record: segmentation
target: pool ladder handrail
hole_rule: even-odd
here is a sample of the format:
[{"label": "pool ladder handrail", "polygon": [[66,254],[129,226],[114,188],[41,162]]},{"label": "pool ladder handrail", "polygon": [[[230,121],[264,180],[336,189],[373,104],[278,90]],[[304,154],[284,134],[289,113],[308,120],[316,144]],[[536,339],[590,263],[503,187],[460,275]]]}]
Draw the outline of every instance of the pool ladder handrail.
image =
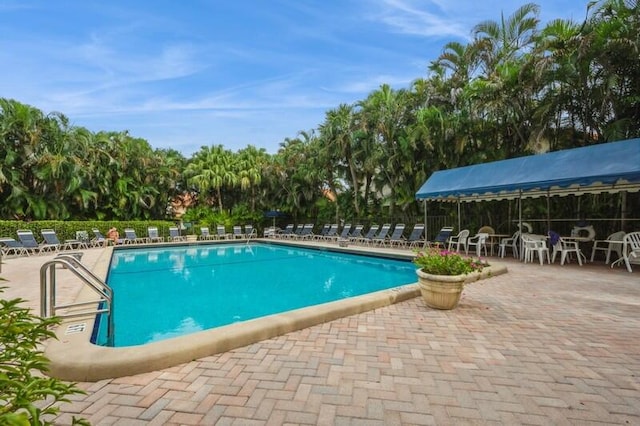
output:
[{"label": "pool ladder handrail", "polygon": [[[107,337],[110,342],[114,331],[112,314],[113,306],[113,290],[75,257],[69,254],[60,254],[50,261],[43,264],[40,270],[40,298],[41,316],[45,318],[56,316],[62,318],[68,318],[107,313]],[[63,265],[76,276],[86,285],[99,295],[99,299],[65,304],[56,304],[56,265]],[[80,310],[71,309],[91,305],[95,308]],[[57,313],[61,309],[70,309],[67,312]]]}]

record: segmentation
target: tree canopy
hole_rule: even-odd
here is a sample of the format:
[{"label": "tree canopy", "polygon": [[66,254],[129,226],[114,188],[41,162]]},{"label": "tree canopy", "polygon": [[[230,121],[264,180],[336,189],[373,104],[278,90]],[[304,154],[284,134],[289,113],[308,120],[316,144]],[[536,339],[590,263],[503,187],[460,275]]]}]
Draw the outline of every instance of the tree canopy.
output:
[{"label": "tree canopy", "polygon": [[[450,42],[409,87],[396,89],[384,84],[362,100],[330,109],[317,129],[301,130],[294,138],[285,138],[274,155],[252,145],[233,153],[222,145],[204,146],[188,159],[175,150],[155,149],[148,142],[123,131],[92,131],[71,125],[64,113],[47,113],[14,100],[0,98],[0,217],[4,219],[160,219],[171,215],[169,201],[188,192],[198,208],[226,214],[236,212],[257,218],[263,210],[281,209],[295,219],[371,218],[410,222],[419,220],[420,208],[413,195],[426,178],[435,170],[640,136],[640,12],[637,0],[605,0],[588,4],[585,22],[556,19],[541,27],[538,6],[528,2],[509,15],[476,24],[470,43]],[[333,203],[326,194],[332,194],[338,198]]]}]

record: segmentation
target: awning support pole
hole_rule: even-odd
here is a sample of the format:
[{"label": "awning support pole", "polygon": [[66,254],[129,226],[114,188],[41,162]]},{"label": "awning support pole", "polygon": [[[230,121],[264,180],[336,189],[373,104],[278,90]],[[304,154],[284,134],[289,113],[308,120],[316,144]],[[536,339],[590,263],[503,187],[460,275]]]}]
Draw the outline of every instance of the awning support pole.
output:
[{"label": "awning support pole", "polygon": [[428,237],[427,218],[427,200],[426,198],[423,200],[424,204],[424,224],[425,240],[428,241]]},{"label": "awning support pole", "polygon": [[523,231],[522,222],[522,192],[523,191],[519,190],[518,207],[518,228],[520,232],[519,237],[519,241],[520,249],[519,254],[521,259],[525,258],[524,257],[524,252],[523,254],[524,246],[522,236]]},{"label": "awning support pole", "polygon": [[550,193],[548,189],[546,198],[547,204],[547,232],[551,230],[550,211]]}]

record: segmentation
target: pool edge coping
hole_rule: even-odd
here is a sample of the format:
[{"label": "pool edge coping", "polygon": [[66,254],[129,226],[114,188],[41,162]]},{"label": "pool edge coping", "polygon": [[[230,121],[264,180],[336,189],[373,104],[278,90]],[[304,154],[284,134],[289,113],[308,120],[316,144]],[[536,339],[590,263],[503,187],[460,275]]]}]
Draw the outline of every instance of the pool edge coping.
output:
[{"label": "pool edge coping", "polygon": [[[66,319],[56,330],[57,339],[50,340],[45,349],[45,355],[50,361],[48,375],[70,381],[84,381],[91,382],[160,370],[255,343],[284,334],[345,317],[362,313],[410,299],[421,295],[417,282],[371,293],[285,312],[147,344],[117,348],[98,346],[90,342],[96,316]],[[100,277],[106,277],[113,248],[108,246],[96,261],[93,271]],[[76,300],[89,300],[96,297],[89,288],[82,288]],[[508,271],[501,265],[491,265],[490,275],[494,276]],[[83,330],[68,334],[69,327],[84,324]],[[367,254],[367,251],[358,250],[358,254]],[[326,249],[334,250],[334,246]]]}]

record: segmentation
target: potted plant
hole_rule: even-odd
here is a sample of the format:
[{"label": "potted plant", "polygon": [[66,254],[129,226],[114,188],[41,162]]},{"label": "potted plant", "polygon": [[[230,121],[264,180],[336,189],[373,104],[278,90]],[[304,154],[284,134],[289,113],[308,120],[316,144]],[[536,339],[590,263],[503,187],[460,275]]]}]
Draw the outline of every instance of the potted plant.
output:
[{"label": "potted plant", "polygon": [[480,271],[489,266],[487,262],[469,257],[463,256],[458,253],[434,248],[430,248],[423,251],[418,251],[413,263],[418,266],[417,274],[419,278],[419,284],[422,296],[427,306],[438,309],[452,309],[457,306],[465,282],[480,278]]}]

